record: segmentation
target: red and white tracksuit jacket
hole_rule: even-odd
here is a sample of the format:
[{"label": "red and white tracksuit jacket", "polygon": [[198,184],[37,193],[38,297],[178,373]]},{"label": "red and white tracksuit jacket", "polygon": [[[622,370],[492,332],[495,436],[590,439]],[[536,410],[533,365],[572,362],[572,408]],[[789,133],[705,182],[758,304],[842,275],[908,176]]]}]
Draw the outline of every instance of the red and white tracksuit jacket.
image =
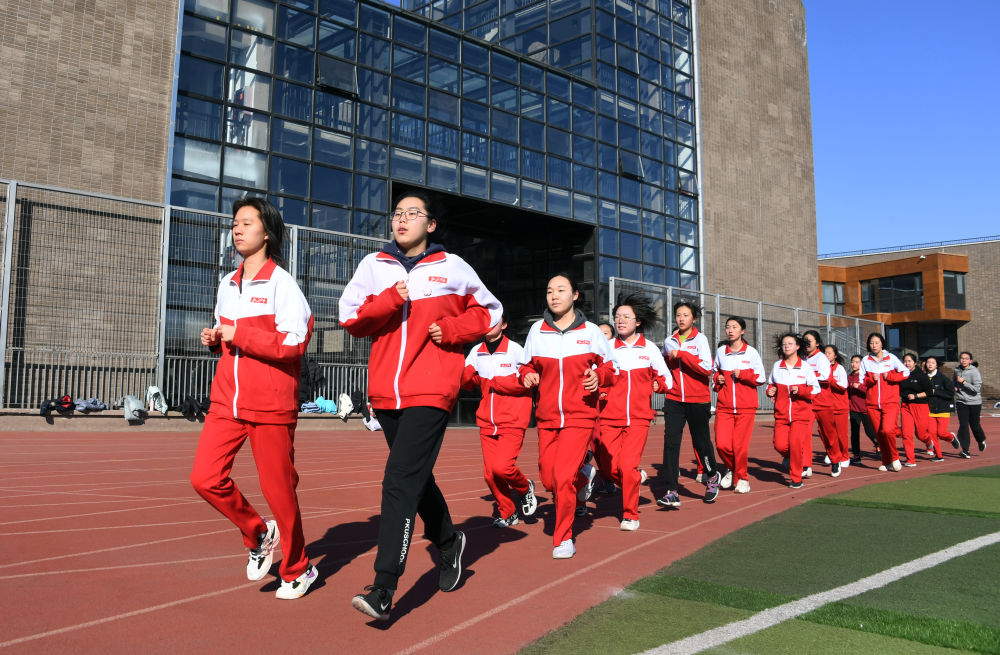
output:
[{"label": "red and white tracksuit jacket", "polygon": [[587,321],[578,321],[563,333],[544,319],[533,324],[529,331],[524,348],[525,363],[520,370],[521,377],[530,372],[539,373],[538,400],[535,413],[538,427],[557,428],[572,426],[591,428],[598,415],[598,391],[586,392],[582,385],[584,374],[591,369],[596,369],[600,386],[607,387],[612,385],[618,370],[616,359],[608,341],[596,325]]},{"label": "red and white tracksuit jacket", "polygon": [[509,429],[523,432],[529,424],[532,406],[531,391],[524,387],[518,375],[519,368],[524,361],[524,349],[518,344],[503,336],[495,352],[491,354],[485,342],[475,346],[466,358],[462,381],[463,388],[481,390],[482,398],[476,413],[476,421],[482,433],[496,435]]},{"label": "red and white tracksuit jacket", "polygon": [[815,413],[824,410],[829,410],[833,408],[833,399],[829,389],[831,370],[830,363],[822,349],[818,349],[810,356],[806,357],[805,361],[813,368],[817,380],[820,386],[821,390],[820,394],[813,399],[813,409]]},{"label": "red and white tracksuit jacket", "polygon": [[[775,363],[768,381],[768,388],[776,389],[774,400],[775,423],[773,444],[776,451],[789,459],[789,473],[793,482],[801,482],[802,469],[807,466],[811,466],[811,453],[807,460],[806,452],[812,452],[809,447],[810,429],[813,417],[812,401],[821,391],[812,367],[799,357],[790,367],[783,359]],[[797,392],[792,394],[792,387],[797,387]]]},{"label": "red and white tracksuit jacket", "polygon": [[[812,366],[821,390],[820,394],[814,398],[813,403],[814,414],[817,424],[820,437],[827,455],[831,462],[840,462],[848,459],[847,453],[841,451],[841,442],[837,429],[834,408],[834,398],[830,387],[832,371],[830,363],[823,350],[819,348],[805,360]],[[812,452],[811,445],[807,451],[810,460]],[[806,465],[812,465],[810,461]]]},{"label": "red and white tracksuit jacket", "polygon": [[[765,383],[766,375],[761,357],[756,349],[745,343],[740,351],[734,351],[727,345],[719,347],[716,353],[713,376],[721,372],[725,375],[723,385],[715,384],[717,393],[716,413],[724,412],[737,414],[742,413],[755,414],[759,404],[757,388]],[[732,374],[736,370],[740,371],[738,378]]]},{"label": "red and white tracksuit jacket", "polygon": [[[473,269],[459,256],[440,250],[427,255],[408,272],[400,261],[386,251],[366,255],[342,294],[339,304],[339,323],[354,337],[372,337],[369,371],[368,394],[374,409],[398,409],[426,405],[450,412],[457,400],[464,366],[463,345],[481,339],[502,317],[502,305],[483,284]],[[440,346],[431,340],[427,328],[435,322],[443,332]],[[404,301],[394,286],[400,281],[406,281],[410,300]]]},{"label": "red and white tracksuit jacket", "polygon": [[216,411],[224,411],[237,419],[260,423],[295,423],[299,409],[298,396],[301,362],[312,333],[313,319],[308,303],[291,275],[269,259],[253,280],[242,280],[243,266],[226,276],[220,284],[215,312],[215,326],[234,325],[236,329],[231,343],[222,343],[212,351],[222,351],[212,385],[210,398]]},{"label": "red and white tracksuit jacket", "polygon": [[[714,424],[716,449],[725,466],[733,472],[734,483],[748,478],[748,467],[749,443],[759,402],[756,388],[765,383],[766,375],[760,355],[755,349],[744,342],[740,350],[732,350],[728,344],[717,349],[712,377],[717,394],[716,403],[716,416]],[[719,384],[717,378],[720,373],[724,376],[723,384]]]},{"label": "red and white tracksuit jacket", "polygon": [[862,359],[860,373],[862,380],[862,385],[866,390],[866,406],[881,408],[885,405],[899,405],[900,401],[898,384],[909,376],[909,371],[895,355],[883,351],[882,356],[877,360],[871,353]]},{"label": "red and white tracksuit jacket", "polygon": [[849,447],[849,436],[850,426],[849,422],[850,402],[848,395],[848,375],[845,368],[839,364],[833,364],[828,388],[832,399],[835,426],[840,445],[841,461],[849,461],[850,456]]},{"label": "red and white tracksuit jacket", "polygon": [[[667,391],[666,398],[680,402],[707,403],[711,401],[709,382],[713,366],[711,350],[706,337],[694,327],[688,337],[681,343],[676,330],[665,342],[662,349],[662,353],[673,378],[672,388]],[[679,356],[675,359],[668,356],[672,350],[680,350]]]}]

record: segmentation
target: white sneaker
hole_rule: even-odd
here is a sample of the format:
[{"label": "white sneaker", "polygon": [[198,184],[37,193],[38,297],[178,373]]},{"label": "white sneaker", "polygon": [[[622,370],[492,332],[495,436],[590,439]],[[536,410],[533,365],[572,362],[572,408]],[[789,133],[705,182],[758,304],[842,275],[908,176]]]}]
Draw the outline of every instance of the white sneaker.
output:
[{"label": "white sneaker", "polygon": [[825,455],[824,458],[823,464],[826,465],[830,465],[831,463],[831,459],[830,461],[829,455]]},{"label": "white sneaker", "polygon": [[555,559],[567,559],[572,558],[575,554],[576,550],[572,539],[567,539],[553,549],[552,556]]},{"label": "white sneaker", "polygon": [[640,484],[644,484],[648,481],[648,477],[644,469],[639,469],[640,477]]},{"label": "white sneaker", "polygon": [[632,519],[625,519],[621,521],[620,530],[625,531],[633,531],[638,530],[640,524],[638,520]]},{"label": "white sneaker", "polygon": [[844,460],[841,463],[841,469],[846,468],[850,466],[850,460],[849,458]]},{"label": "white sneaker", "polygon": [[886,466],[885,465],[881,465],[878,467],[878,471],[883,472],[887,472],[888,470]]},{"label": "white sneaker", "polygon": [[266,532],[258,534],[258,547],[250,550],[246,570],[248,579],[252,581],[260,580],[268,573],[273,561],[273,552],[281,539],[276,521],[272,520],[266,523]]},{"label": "white sneaker", "polygon": [[354,407],[349,395],[345,393],[341,393],[338,399],[338,410],[337,415],[345,422],[348,420],[348,415],[354,411]]},{"label": "white sneaker", "polygon": [[744,479],[740,479],[736,484],[734,489],[735,493],[745,494],[750,492],[750,486],[748,481]]},{"label": "white sneaker", "polygon": [[585,464],[580,470],[580,473],[587,478],[587,483],[578,491],[578,502],[586,502],[591,497],[594,486],[594,481],[598,472],[595,467],[589,464]]},{"label": "white sneaker", "polygon": [[807,467],[803,470],[802,474],[802,478],[811,478],[813,473],[811,467]]},{"label": "white sneaker", "polygon": [[281,585],[275,594],[278,599],[296,599],[302,597],[308,590],[312,583],[318,579],[318,572],[314,565],[310,564],[305,572],[293,581],[288,581],[282,580]]},{"label": "white sneaker", "polygon": [[733,475],[732,471],[728,471],[721,477],[719,485],[723,489],[730,489],[732,486]]},{"label": "white sneaker", "polygon": [[703,475],[702,473],[698,473],[695,479],[697,483],[702,483],[703,479]]},{"label": "white sneaker", "polygon": [[902,466],[901,462],[897,459],[892,461],[891,466],[893,471],[898,472],[901,470]]}]

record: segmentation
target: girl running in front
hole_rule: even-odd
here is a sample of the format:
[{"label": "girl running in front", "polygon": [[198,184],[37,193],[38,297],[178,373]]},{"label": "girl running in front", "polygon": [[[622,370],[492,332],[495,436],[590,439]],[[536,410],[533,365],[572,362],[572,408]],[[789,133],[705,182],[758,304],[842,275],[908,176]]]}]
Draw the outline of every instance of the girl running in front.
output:
[{"label": "girl running in front", "polygon": [[516,493],[522,514],[526,517],[533,514],[537,506],[533,482],[522,473],[516,462],[521,450],[525,431],[530,419],[532,407],[531,391],[525,389],[518,377],[518,368],[523,361],[523,348],[503,334],[508,324],[505,317],[487,335],[484,341],[473,348],[467,357],[462,379],[463,389],[480,389],[482,396],[476,415],[476,421],[479,426],[484,465],[483,472],[485,480],[496,501],[498,516],[492,525],[498,529],[516,525],[519,521],[516,507],[510,495],[512,490]]},{"label": "girl running in front", "polygon": [[[319,575],[307,558],[296,489],[298,478],[294,465],[294,435],[297,423],[301,361],[312,333],[313,319],[308,303],[291,275],[283,268],[282,247],[286,231],[279,210],[262,198],[244,198],[233,203],[232,240],[243,261],[237,270],[224,277],[219,286],[214,326],[201,331],[202,344],[221,354],[212,384],[209,408],[198,444],[190,480],[196,491],[241,530],[244,543],[250,551],[246,571],[249,580],[260,580],[270,571],[274,549],[280,542],[284,557],[279,568],[281,583],[275,594],[278,599],[295,599],[304,595]],[[243,496],[230,476],[236,453],[249,438],[263,494],[276,519],[266,522]]]},{"label": "girl running in front", "polygon": [[600,413],[600,449],[598,453],[599,468],[612,472],[611,480],[622,487],[623,516],[620,526],[620,530],[633,531],[639,529],[639,487],[643,479],[639,464],[646,442],[650,423],[655,414],[651,404],[651,396],[654,391],[664,393],[672,384],[671,377],[659,349],[643,335],[644,328],[655,325],[656,314],[648,299],[640,295],[632,294],[620,300],[612,312],[618,336],[613,345],[619,374],[607,393],[607,403]]},{"label": "girl running in front", "polygon": [[759,352],[744,341],[746,322],[742,317],[731,317],[726,320],[725,327],[727,341],[719,347],[716,353],[714,368],[714,382],[717,393],[715,428],[716,445],[720,457],[730,472],[719,485],[727,489],[735,482],[735,493],[748,493],[750,489],[748,478],[748,449],[758,405],[757,387],[765,383],[766,375]]},{"label": "girl running in front", "polygon": [[575,553],[572,527],[578,495],[588,482],[580,472],[598,413],[598,387],[611,385],[618,371],[609,343],[597,326],[587,321],[581,310],[575,307],[580,295],[575,283],[567,274],[557,274],[549,280],[546,291],[547,308],[542,319],[531,326],[525,345],[525,362],[519,371],[525,388],[539,387],[536,417],[539,445],[539,467],[542,484],[554,495],[556,510],[552,558],[570,559]]},{"label": "girl running in front", "polygon": [[662,351],[673,378],[671,388],[667,391],[664,409],[665,428],[663,462],[663,472],[667,488],[666,493],[656,502],[662,507],[679,507],[681,503],[678,492],[679,457],[684,425],[688,425],[695,451],[705,470],[706,491],[703,500],[707,503],[714,503],[718,495],[721,481],[726,472],[718,469],[709,431],[711,411],[709,384],[713,366],[711,350],[706,337],[694,326],[701,310],[692,302],[683,300],[674,304],[673,310],[677,329],[665,342]]},{"label": "girl running in front", "polygon": [[898,456],[897,437],[899,432],[898,421],[900,401],[898,384],[908,377],[909,372],[895,355],[884,351],[884,337],[879,333],[871,333],[867,340],[868,355],[863,358],[859,373],[862,377],[862,386],[866,391],[866,410],[878,436],[881,461],[878,471],[900,471],[902,466]]},{"label": "girl running in front", "polygon": [[[808,330],[802,335],[806,345],[806,360],[813,368],[821,388],[821,393],[813,402],[813,410],[821,440],[831,467],[831,477],[840,476],[840,463],[847,457],[840,450],[840,440],[837,433],[834,415],[833,397],[830,388],[830,376],[832,371],[829,360],[822,350],[819,334],[816,330]],[[812,456],[812,448],[810,443],[804,456],[806,459],[803,477],[809,478],[812,474],[811,464]]]},{"label": "girl running in front", "polygon": [[902,464],[906,467],[916,467],[914,444],[916,440],[923,442],[931,457],[936,456],[928,435],[929,411],[929,395],[931,391],[930,379],[921,368],[915,355],[907,353],[902,360],[910,375],[899,386],[901,401],[901,434],[907,461]]},{"label": "girl running in front", "polygon": [[959,419],[958,440],[961,447],[960,456],[966,459],[970,458],[970,431],[977,443],[979,451],[984,451],[986,447],[986,437],[981,424],[980,418],[982,406],[982,376],[970,352],[964,351],[959,355],[959,365],[955,370],[953,376],[956,412]]},{"label": "girl running in front", "polygon": [[849,420],[848,375],[843,365],[843,357],[835,345],[829,344],[824,347],[823,351],[829,362],[831,369],[830,384],[829,388],[832,399],[836,435],[839,439],[841,457],[841,470],[850,466],[851,462],[849,455]]},{"label": "girl running in front", "polygon": [[368,374],[368,396],[387,443],[388,453],[383,478],[374,583],[352,598],[352,607],[377,620],[388,620],[393,597],[411,549],[416,514],[422,519],[425,537],[436,546],[439,556],[438,586],[443,593],[456,590],[461,578],[466,535],[454,526],[446,501],[432,474],[451,412],[458,398],[464,366],[463,345],[483,338],[501,320],[502,306],[467,263],[432,240],[442,214],[437,197],[419,190],[400,195],[391,216],[393,239],[378,252],[365,256],[339,299],[340,325],[354,337],[372,337]]},{"label": "girl running in front", "polygon": [[866,389],[862,386],[863,380],[860,370],[862,359],[861,355],[856,354],[851,357],[851,370],[848,376],[849,415],[851,434],[851,464],[857,464],[861,463],[860,431],[863,426],[866,435],[872,444],[876,457],[879,457],[877,434],[867,413],[866,402]]},{"label": "girl running in front", "polygon": [[931,384],[931,391],[929,395],[928,435],[931,440],[935,454],[933,461],[937,462],[944,461],[940,445],[941,441],[950,442],[953,448],[959,449],[960,444],[956,436],[949,428],[950,412],[953,406],[954,388],[952,381],[948,376],[941,374],[938,368],[938,358],[932,355],[925,358],[926,371]]},{"label": "girl running in front", "polygon": [[813,419],[812,400],[821,393],[813,368],[800,357],[806,347],[805,341],[796,334],[787,333],[778,337],[776,350],[779,360],[773,365],[766,391],[767,396],[773,399],[775,421],[773,441],[774,448],[788,463],[788,472],[791,478],[790,487],[796,489],[803,487],[803,454],[805,450],[801,442],[811,440],[811,427]]}]

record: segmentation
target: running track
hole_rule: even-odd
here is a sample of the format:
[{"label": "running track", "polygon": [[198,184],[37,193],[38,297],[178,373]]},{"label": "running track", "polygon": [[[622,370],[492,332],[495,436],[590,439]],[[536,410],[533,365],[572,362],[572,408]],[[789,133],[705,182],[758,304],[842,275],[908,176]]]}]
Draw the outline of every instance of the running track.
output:
[{"label": "running track", "polygon": [[[789,491],[776,469],[768,419],[759,418],[751,446],[751,493],[743,497],[723,490],[714,506],[701,503],[687,438],[682,459],[688,493],[680,510],[658,510],[649,487],[643,489],[639,532],[619,532],[620,495],[600,499],[587,517],[576,521],[578,555],[568,561],[551,560],[552,496],[538,487],[541,504],[535,520],[503,531],[490,528],[491,505],[482,476],[477,430],[449,429],[435,472],[457,525],[467,532],[466,575],[454,593],[439,593],[428,542],[416,539],[388,623],[371,622],[350,607],[350,598],[371,581],[385,444],[380,433],[346,428],[331,418],[332,429],[300,429],[297,438],[299,493],[309,554],[322,576],[302,600],[275,600],[275,577],[249,583],[244,572],[246,553],[236,529],[194,494],[187,481],[198,431],[59,432],[45,431],[0,432],[0,643],[9,652],[53,653],[102,651],[111,653],[250,652],[513,652],[614,594],[634,580],[654,572],[738,528],[816,497],[875,482],[1000,463],[1000,419],[986,415],[982,422],[993,447],[965,462],[947,445],[945,462],[935,464],[918,455],[919,466],[897,474],[876,472],[872,458],[832,480],[822,465],[803,490]],[[267,515],[247,445],[238,457],[233,476],[252,503]],[[652,427],[643,462],[651,476],[662,451],[662,423]],[[538,483],[536,434],[529,429],[520,464]]]}]

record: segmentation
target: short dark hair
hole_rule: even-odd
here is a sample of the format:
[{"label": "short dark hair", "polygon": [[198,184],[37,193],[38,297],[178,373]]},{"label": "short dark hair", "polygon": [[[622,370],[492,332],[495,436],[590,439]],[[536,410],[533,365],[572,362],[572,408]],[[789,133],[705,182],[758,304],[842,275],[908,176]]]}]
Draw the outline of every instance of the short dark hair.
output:
[{"label": "short dark hair", "polygon": [[779,360],[784,358],[784,355],[782,351],[782,343],[786,337],[794,338],[797,344],[797,354],[802,359],[806,346],[804,339],[799,335],[793,332],[786,332],[778,336],[775,341],[775,351]]},{"label": "short dark hair", "polygon": [[870,353],[871,351],[871,340],[877,337],[881,342],[884,351],[886,342],[883,334],[878,332],[873,332],[868,335],[866,342],[866,347]]},{"label": "short dark hair", "polygon": [[672,310],[674,315],[676,315],[678,309],[682,307],[688,307],[692,314],[692,319],[697,320],[701,315],[701,307],[697,305],[695,301],[690,299],[682,299],[674,303]]},{"label": "short dark hair", "polygon": [[419,188],[411,188],[398,193],[395,197],[390,212],[391,213],[402,200],[408,197],[417,198],[422,202],[427,210],[428,222],[433,219],[436,223],[435,230],[427,235],[428,243],[441,243],[444,236],[445,225],[444,220],[446,209],[442,200],[438,194]]},{"label": "short dark hair", "polygon": [[938,357],[934,355],[929,355],[924,358],[925,363],[932,359],[935,361],[936,366],[939,366],[940,364]]},{"label": "short dark hair", "polygon": [[637,321],[636,331],[643,333],[645,328],[655,325],[659,319],[655,310],[649,298],[640,294],[633,293],[623,297],[619,296],[617,304],[612,308],[612,320],[620,307],[625,306],[630,306],[635,314]]},{"label": "short dark hair", "polygon": [[248,206],[254,208],[258,213],[268,239],[265,243],[265,251],[268,257],[274,261],[276,265],[287,269],[287,264],[283,256],[283,252],[286,230],[280,211],[266,199],[259,197],[245,197],[234,201],[232,213],[234,219],[239,210]]},{"label": "short dark hair", "polygon": [[818,331],[814,329],[806,330],[802,335],[803,339],[807,336],[812,336],[816,343],[818,349],[822,349],[824,346],[822,339]]}]

